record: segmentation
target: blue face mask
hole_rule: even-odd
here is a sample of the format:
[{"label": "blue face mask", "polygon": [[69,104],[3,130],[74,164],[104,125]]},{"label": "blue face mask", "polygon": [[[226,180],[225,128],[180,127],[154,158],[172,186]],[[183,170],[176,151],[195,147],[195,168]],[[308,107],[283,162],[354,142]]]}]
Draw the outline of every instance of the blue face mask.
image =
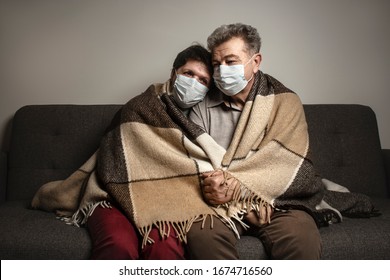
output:
[{"label": "blue face mask", "polygon": [[207,87],[200,83],[194,78],[191,78],[180,74],[176,75],[176,79],[173,88],[173,96],[175,100],[179,107],[186,109],[191,107],[195,105],[199,102],[203,100],[206,95],[208,91]]},{"label": "blue face mask", "polygon": [[213,77],[216,85],[223,93],[229,96],[233,96],[242,91],[246,87],[248,83],[253,77],[253,76],[248,80],[246,80],[245,75],[245,66],[251,61],[253,57],[245,64],[235,65],[220,65],[215,69]]}]

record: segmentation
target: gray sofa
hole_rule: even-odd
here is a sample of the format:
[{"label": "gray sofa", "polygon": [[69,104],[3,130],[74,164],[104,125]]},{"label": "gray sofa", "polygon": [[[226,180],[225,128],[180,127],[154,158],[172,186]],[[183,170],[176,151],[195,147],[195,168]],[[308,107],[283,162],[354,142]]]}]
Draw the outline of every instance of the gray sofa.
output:
[{"label": "gray sofa", "polygon": [[[37,189],[46,182],[65,178],[78,168],[95,151],[104,132],[114,114],[121,107],[118,105],[33,105],[24,107],[17,111],[12,122],[12,136],[9,151],[1,153],[0,188],[1,199],[0,212],[0,259],[88,259],[91,248],[91,242],[86,229],[67,225],[56,218],[53,213],[29,209],[29,204]],[[342,223],[320,228],[323,244],[323,259],[390,259],[390,150],[381,149],[375,113],[368,107],[360,105],[304,105],[313,149],[313,158],[317,168],[323,177],[348,187],[352,191],[368,194],[383,215],[372,218],[345,218]],[[238,243],[239,252],[242,259],[258,259],[267,258],[260,241],[252,237],[243,236]]]}]

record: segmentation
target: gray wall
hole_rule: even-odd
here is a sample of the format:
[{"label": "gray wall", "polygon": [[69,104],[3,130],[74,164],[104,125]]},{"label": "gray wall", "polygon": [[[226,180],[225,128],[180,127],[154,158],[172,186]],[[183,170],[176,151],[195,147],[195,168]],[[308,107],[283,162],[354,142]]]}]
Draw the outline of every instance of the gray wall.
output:
[{"label": "gray wall", "polygon": [[387,123],[390,119],[388,79],[390,75],[390,16],[390,0],[329,0],[325,1],[305,0],[275,0],[271,1],[251,0],[198,0],[194,1],[178,0],[163,1],[137,0],[0,0],[0,148],[7,151],[10,131],[10,120],[17,109],[26,104],[90,104],[123,103],[146,88],[151,83],[164,81],[169,77],[171,64],[177,52],[194,42],[205,44],[207,36],[218,26],[225,23],[244,22],[257,27],[263,39],[263,62],[261,69],[277,78],[300,95],[303,103],[348,103],[369,105],[375,110],[378,119],[382,146],[390,149],[390,127]]}]

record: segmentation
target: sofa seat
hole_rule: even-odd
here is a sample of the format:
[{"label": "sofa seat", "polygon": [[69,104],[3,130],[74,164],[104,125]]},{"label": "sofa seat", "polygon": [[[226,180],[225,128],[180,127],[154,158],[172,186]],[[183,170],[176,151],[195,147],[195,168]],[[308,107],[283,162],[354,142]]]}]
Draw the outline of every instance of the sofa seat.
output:
[{"label": "sofa seat", "polygon": [[[9,201],[1,206],[0,229],[7,229],[7,235],[1,234],[1,249],[0,254],[3,259],[62,259],[66,260],[89,259],[91,243],[87,229],[68,225],[56,218],[55,214],[28,209],[29,201]],[[344,218],[343,222],[320,228],[320,232],[323,244],[322,259],[334,260],[343,259],[350,260],[357,259],[390,259],[390,214],[389,199],[373,198],[373,202],[382,212],[382,216],[371,218]],[[269,259],[261,242],[257,238],[249,236],[242,236],[237,245],[241,259],[251,260],[256,259]],[[368,243],[372,245],[369,247],[364,245]]]}]

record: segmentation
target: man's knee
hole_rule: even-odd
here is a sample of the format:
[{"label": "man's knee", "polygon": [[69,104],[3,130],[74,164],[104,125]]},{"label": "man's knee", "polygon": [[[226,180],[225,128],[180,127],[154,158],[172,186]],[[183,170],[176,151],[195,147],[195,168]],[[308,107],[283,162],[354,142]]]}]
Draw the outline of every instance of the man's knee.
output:
[{"label": "man's knee", "polygon": [[187,244],[189,257],[192,259],[238,259],[238,253],[236,247],[237,238],[232,230],[225,225],[217,218],[212,218],[208,217],[204,222],[197,222],[193,224],[187,235]]},{"label": "man's knee", "polygon": [[191,228],[187,234],[187,237],[188,243],[193,244],[202,240],[204,242],[211,241],[216,238],[215,233],[215,232],[212,225],[214,221],[210,220],[213,219],[208,217],[205,221],[197,222],[193,223],[192,227]]},{"label": "man's knee", "polygon": [[275,230],[275,234],[268,231],[267,235],[272,237],[273,247],[271,251],[272,257],[280,259],[286,258],[289,259],[319,259],[321,256],[321,237],[315,221],[309,214],[304,211],[292,210],[287,213],[274,220],[274,222],[278,228]]},{"label": "man's knee", "polygon": [[307,213],[303,211],[296,211],[295,216],[296,221],[295,222],[295,227],[293,227],[295,240],[298,246],[308,247],[314,251],[321,251],[321,239],[319,231],[317,226],[313,218]]}]

